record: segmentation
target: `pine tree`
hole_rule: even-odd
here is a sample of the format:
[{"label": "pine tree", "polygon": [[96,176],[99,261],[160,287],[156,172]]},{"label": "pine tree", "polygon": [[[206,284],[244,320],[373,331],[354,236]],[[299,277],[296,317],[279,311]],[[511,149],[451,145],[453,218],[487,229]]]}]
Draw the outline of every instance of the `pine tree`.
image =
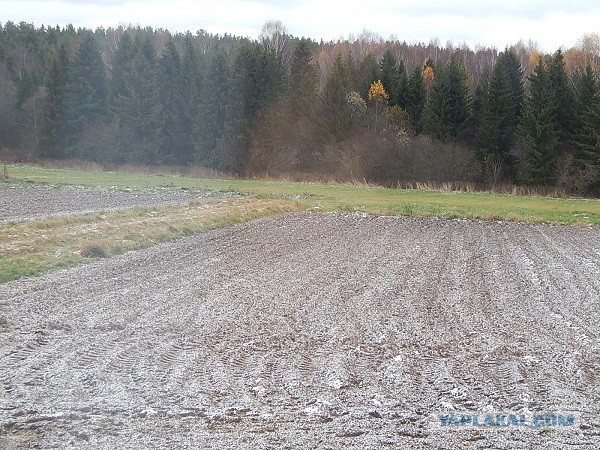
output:
[{"label": "pine tree", "polygon": [[427,101],[424,116],[424,132],[443,142],[455,139],[461,134],[468,124],[469,114],[468,76],[464,67],[453,58],[447,66],[437,70],[434,84],[430,96]]},{"label": "pine tree", "polygon": [[45,96],[43,106],[43,112],[41,128],[40,153],[44,156],[55,158],[59,158],[64,156],[64,143],[63,139],[64,117],[64,105],[69,63],[67,50],[65,45],[60,45],[52,58],[46,75],[45,84]]},{"label": "pine tree", "polygon": [[548,71],[541,57],[540,57],[532,75],[528,77],[530,84],[530,92],[524,103],[524,110],[518,129],[525,154],[524,169],[520,177],[522,182],[526,184],[545,185],[551,185],[555,182],[558,133],[556,126],[556,100]]}]

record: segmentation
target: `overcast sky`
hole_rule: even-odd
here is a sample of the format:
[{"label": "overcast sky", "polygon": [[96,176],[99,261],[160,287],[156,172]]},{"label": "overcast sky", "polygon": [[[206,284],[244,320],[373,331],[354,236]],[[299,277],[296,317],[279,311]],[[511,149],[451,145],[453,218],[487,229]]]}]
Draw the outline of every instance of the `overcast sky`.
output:
[{"label": "overcast sky", "polygon": [[0,0],[0,22],[32,22],[37,26],[42,24],[83,26],[94,28],[100,26],[108,27],[126,24],[166,28],[172,31],[196,31],[200,29],[219,34],[227,33],[256,38],[263,24],[270,19],[281,20],[291,34],[315,39],[334,40],[358,34],[365,29],[376,33],[387,39],[392,35],[402,41],[413,42],[428,42],[432,38],[438,38],[441,45],[451,39],[455,45],[465,42],[472,47],[477,43],[501,49],[522,39],[526,42],[531,39],[539,43],[542,50],[550,52],[562,46],[571,48],[584,33],[600,32],[600,0],[455,0],[396,0],[356,1],[296,0],[290,1],[260,0],[207,0],[203,1],[177,0]]}]

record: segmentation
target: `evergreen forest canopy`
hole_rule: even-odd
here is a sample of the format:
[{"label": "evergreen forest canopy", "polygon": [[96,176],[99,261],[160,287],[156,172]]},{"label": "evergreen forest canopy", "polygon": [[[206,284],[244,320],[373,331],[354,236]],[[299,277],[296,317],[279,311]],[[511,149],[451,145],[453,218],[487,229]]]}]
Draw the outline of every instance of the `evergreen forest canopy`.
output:
[{"label": "evergreen forest canopy", "polygon": [[317,42],[288,35],[280,22],[267,22],[257,40],[203,32],[174,34],[162,29],[124,27],[95,30],[0,23],[0,146],[17,155],[89,160],[105,164],[162,164],[195,165],[240,175],[307,176],[314,174],[342,180],[360,179],[389,185],[401,181],[475,181],[492,184],[506,182],[538,186],[556,186],[578,194],[600,195],[600,38],[596,34],[584,36],[576,47],[542,55],[532,44],[519,43],[501,52],[491,48],[428,44],[385,41],[369,31],[347,41]]}]

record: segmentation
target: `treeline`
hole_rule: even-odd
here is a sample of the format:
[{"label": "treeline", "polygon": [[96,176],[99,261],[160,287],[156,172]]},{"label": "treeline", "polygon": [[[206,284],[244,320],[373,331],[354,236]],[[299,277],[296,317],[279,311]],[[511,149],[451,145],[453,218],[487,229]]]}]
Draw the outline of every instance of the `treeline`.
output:
[{"label": "treeline", "polygon": [[133,163],[195,165],[243,175],[331,176],[340,179],[361,179],[386,184],[401,181],[478,181],[492,184],[502,182],[559,187],[577,193],[597,196],[600,190],[600,40],[597,35],[585,36],[578,47],[548,55],[539,54],[534,45],[518,44],[498,54],[494,49],[416,44],[384,40],[368,32],[345,42],[317,42],[288,35],[280,22],[267,22],[257,41],[228,35],[176,34],[150,28],[82,29],[7,24],[0,24],[0,146],[49,158],[76,158],[107,164]]}]

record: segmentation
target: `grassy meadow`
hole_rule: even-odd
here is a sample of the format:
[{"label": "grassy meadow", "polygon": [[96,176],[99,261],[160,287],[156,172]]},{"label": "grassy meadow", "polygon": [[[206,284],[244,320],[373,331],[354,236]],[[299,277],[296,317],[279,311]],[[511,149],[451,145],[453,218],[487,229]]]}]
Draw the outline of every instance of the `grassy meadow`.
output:
[{"label": "grassy meadow", "polygon": [[518,196],[483,193],[443,192],[416,190],[393,189],[369,186],[233,179],[209,179],[114,172],[68,170],[19,165],[9,167],[9,180],[5,184],[70,188],[85,187],[155,192],[159,190],[182,189],[195,193],[218,192],[234,192],[266,198],[284,198],[293,199],[302,205],[303,209],[313,209],[327,211],[357,211],[378,214],[428,217],[459,218],[589,225],[600,225],[600,200],[554,198],[534,196]]},{"label": "grassy meadow", "polygon": [[174,206],[138,207],[125,210],[52,217],[28,221],[0,222],[0,283],[28,276],[35,276],[53,270],[149,246],[181,237],[283,211],[339,211],[406,216],[518,221],[578,225],[600,225],[600,200],[566,199],[526,196],[391,189],[369,186],[255,180],[198,178],[131,173],[54,169],[29,165],[12,165],[7,168],[8,177],[0,186],[22,186],[67,189],[103,189],[138,192],[174,192],[183,190],[194,194],[215,193],[237,193],[235,198],[210,198],[197,200]]}]

